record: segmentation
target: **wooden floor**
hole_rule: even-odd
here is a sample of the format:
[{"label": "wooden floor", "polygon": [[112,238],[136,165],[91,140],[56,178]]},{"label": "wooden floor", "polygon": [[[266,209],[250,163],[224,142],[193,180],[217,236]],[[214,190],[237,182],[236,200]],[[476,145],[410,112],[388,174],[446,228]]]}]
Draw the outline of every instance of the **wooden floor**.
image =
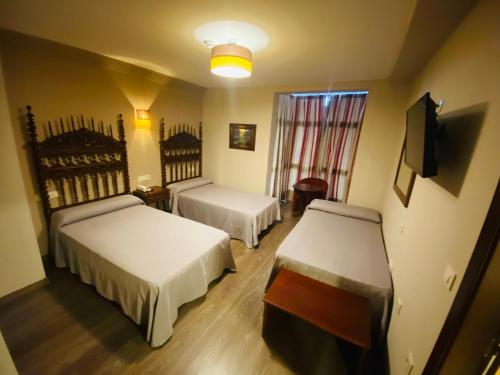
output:
[{"label": "wooden floor", "polygon": [[277,247],[297,222],[297,218],[291,217],[289,208],[282,207],[284,219],[263,236],[258,250],[247,250],[240,241],[230,241],[237,264],[237,273],[227,273],[212,283],[207,295],[181,307],[172,338],[160,348],[152,349],[144,340],[144,330],[121,313],[119,306],[99,296],[93,288],[82,283],[66,269],[47,267],[48,285],[1,307],[0,316],[0,327],[20,374],[206,374],[282,374],[297,373],[320,374],[341,374],[345,372],[342,358],[338,353],[335,340],[298,321],[272,348],[261,337],[264,290]]}]

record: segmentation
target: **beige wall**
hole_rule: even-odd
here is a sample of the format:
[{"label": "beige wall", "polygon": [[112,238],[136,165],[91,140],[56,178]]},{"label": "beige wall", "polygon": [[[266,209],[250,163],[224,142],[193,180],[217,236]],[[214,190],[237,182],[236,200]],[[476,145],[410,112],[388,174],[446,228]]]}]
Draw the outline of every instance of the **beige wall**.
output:
[{"label": "beige wall", "polygon": [[[415,367],[412,374],[421,373],[444,322],[474,247],[500,175],[500,56],[499,42],[500,26],[498,19],[500,12],[500,1],[482,1],[472,11],[436,54],[413,84],[407,108],[428,90],[435,100],[444,99],[443,117],[450,116],[457,111],[470,112],[470,107],[477,105],[486,110],[480,133],[472,153],[468,167],[462,166],[465,174],[461,188],[457,191],[442,183],[438,184],[435,179],[423,179],[417,176],[408,209],[404,208],[388,183],[383,211],[384,231],[388,254],[394,264],[393,278],[395,289],[395,302],[400,296],[404,302],[400,315],[393,313],[388,337],[391,374],[404,374],[407,351],[413,352]],[[459,275],[452,292],[448,292],[443,283],[443,274],[448,263]],[[447,156],[452,162],[462,163],[464,147],[461,152]],[[393,169],[389,183],[394,175],[398,155],[394,154]],[[475,124],[471,121],[465,121],[464,133]],[[402,140],[404,130],[402,121],[400,135]],[[446,170],[441,168],[440,175],[446,175]],[[405,228],[401,234],[401,224]],[[447,175],[451,182],[453,176]]]},{"label": "beige wall", "polygon": [[27,199],[24,191],[25,189],[20,170],[20,166],[16,154],[14,137],[10,123],[10,117],[5,89],[3,73],[0,68],[0,158],[1,162],[0,173],[0,181],[2,181],[2,194],[0,194],[0,238],[2,244],[0,248],[0,298],[16,290],[27,286],[44,278],[45,274],[42,265]]},{"label": "beige wall", "polygon": [[[65,116],[82,114],[115,125],[116,114],[122,113],[124,117],[128,144],[130,180],[132,189],[137,183],[137,176],[148,174],[152,176],[152,182],[143,184],[161,184],[158,138],[158,122],[161,117],[165,115],[167,126],[182,122],[194,125],[201,121],[203,88],[122,62],[63,45],[0,30],[0,42],[4,50],[3,66],[10,107],[17,153],[36,232],[42,253],[46,253],[47,248],[46,233],[40,203],[36,202],[35,195],[37,190],[24,145],[23,127],[24,121],[22,116],[26,103],[32,105],[36,121],[40,124]],[[134,108],[151,108],[152,130],[134,129]]]},{"label": "beige wall", "polygon": [[[348,200],[349,203],[381,209],[387,181],[392,165],[393,153],[401,145],[397,145],[400,124],[404,117],[403,106],[406,102],[406,87],[385,81],[370,81],[368,82],[342,83],[331,85],[284,87],[208,89],[204,95],[203,117],[205,133],[204,144],[204,175],[210,178],[216,183],[258,193],[266,193],[271,136],[273,129],[273,111],[275,94],[281,92],[317,90],[369,90],[367,105],[360,138]],[[229,149],[229,123],[244,123],[257,124],[256,147],[255,152]]]},{"label": "beige wall", "polygon": [[5,375],[17,375],[18,373],[14,365],[11,357],[7,347],[4,340],[3,336],[0,331],[0,374]]}]

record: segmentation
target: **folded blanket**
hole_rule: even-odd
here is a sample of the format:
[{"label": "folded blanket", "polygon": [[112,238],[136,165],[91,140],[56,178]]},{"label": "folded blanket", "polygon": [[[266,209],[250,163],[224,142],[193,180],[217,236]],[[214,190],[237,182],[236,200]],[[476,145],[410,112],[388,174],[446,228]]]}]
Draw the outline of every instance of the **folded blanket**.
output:
[{"label": "folded blanket", "polygon": [[332,213],[339,215],[372,222],[375,223],[381,223],[381,216],[379,212],[373,209],[345,204],[326,200],[314,199],[307,207],[308,210],[315,210],[327,212]]}]

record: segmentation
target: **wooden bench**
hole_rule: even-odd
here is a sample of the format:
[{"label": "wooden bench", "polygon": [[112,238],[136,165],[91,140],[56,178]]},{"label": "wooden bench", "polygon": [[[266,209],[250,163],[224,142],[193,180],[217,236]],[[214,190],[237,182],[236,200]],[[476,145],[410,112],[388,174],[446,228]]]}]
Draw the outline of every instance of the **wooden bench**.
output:
[{"label": "wooden bench", "polygon": [[264,297],[263,336],[267,338],[272,330],[272,321],[270,321],[271,309],[277,309],[301,319],[331,334],[355,345],[361,349],[356,369],[358,374],[363,373],[367,354],[371,346],[371,313],[368,299],[310,278],[283,268],[278,274]]}]

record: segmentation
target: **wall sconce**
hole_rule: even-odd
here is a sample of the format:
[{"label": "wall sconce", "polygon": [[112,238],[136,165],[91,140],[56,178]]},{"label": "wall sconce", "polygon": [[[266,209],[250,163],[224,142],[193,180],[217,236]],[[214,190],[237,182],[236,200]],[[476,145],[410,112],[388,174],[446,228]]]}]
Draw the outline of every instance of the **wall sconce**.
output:
[{"label": "wall sconce", "polygon": [[150,114],[149,110],[141,109],[136,109],[136,128],[139,129],[151,129],[151,121]]}]

